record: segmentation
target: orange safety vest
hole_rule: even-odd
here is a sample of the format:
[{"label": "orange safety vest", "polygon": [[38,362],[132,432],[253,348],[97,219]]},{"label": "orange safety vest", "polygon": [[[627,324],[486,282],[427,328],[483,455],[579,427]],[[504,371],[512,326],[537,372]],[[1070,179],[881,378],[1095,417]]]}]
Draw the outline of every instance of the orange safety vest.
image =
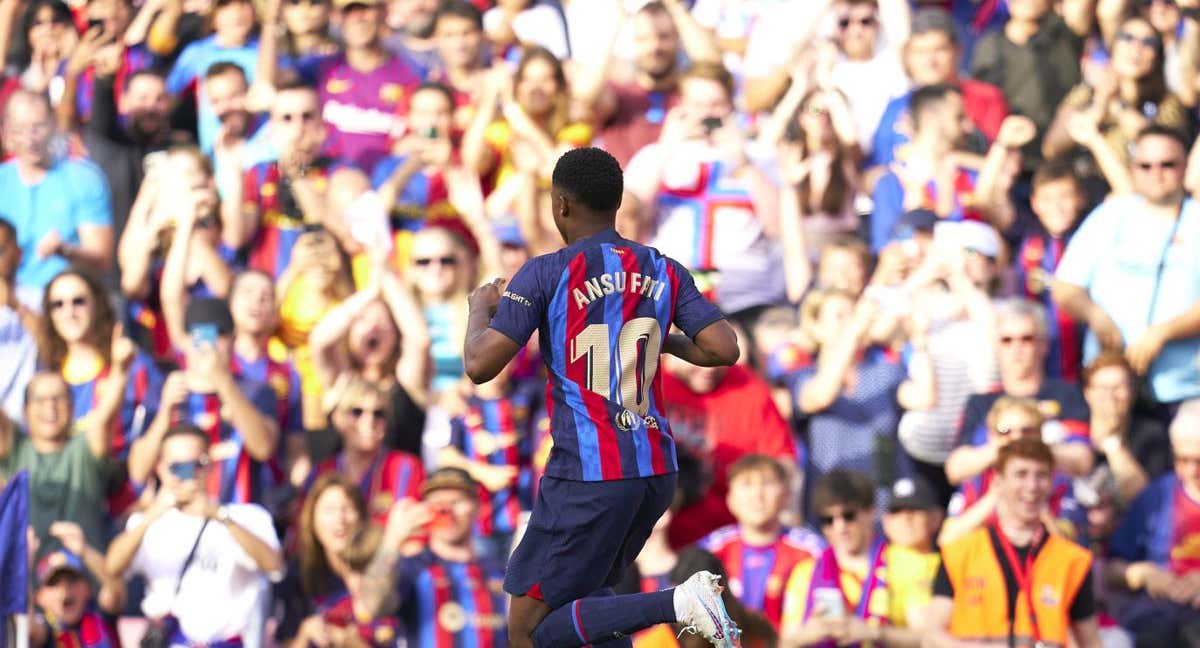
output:
[{"label": "orange safety vest", "polygon": [[[1012,631],[1016,646],[1068,646],[1070,624],[1069,609],[1092,566],[1091,552],[1059,536],[1049,535],[1035,557],[1030,570],[1028,588],[1017,593],[1015,611],[1009,611],[1006,580],[987,526],[942,548],[942,560],[954,591],[953,610],[950,623],[950,634],[962,640],[1008,643],[1010,620],[1015,616]],[[1029,597],[1032,596],[1035,619],[1030,617]]]}]

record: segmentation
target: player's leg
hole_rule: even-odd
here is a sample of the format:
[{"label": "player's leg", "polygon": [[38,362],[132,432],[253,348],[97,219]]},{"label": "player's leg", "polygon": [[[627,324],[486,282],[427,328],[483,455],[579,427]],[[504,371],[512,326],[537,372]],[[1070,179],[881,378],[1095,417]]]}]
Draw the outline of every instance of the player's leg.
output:
[{"label": "player's leg", "polygon": [[526,595],[515,596],[511,597],[509,604],[508,621],[509,648],[532,648],[534,645],[532,637],[535,629],[542,623],[551,610],[550,606],[543,601]]}]

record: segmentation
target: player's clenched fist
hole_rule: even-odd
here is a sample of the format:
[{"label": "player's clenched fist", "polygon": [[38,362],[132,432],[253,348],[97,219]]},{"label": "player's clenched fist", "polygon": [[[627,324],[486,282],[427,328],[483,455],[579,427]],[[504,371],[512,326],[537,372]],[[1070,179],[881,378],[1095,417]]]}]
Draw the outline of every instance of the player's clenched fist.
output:
[{"label": "player's clenched fist", "polygon": [[471,311],[482,310],[490,314],[495,312],[507,281],[502,278],[497,278],[492,281],[482,285],[475,289],[468,297],[469,307]]}]

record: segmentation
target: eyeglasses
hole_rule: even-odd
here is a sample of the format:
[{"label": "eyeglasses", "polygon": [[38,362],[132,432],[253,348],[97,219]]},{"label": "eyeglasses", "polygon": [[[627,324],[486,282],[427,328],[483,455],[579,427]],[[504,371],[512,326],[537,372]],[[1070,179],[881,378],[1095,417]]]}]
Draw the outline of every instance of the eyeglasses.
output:
[{"label": "eyeglasses", "polygon": [[1040,436],[1040,428],[1033,426],[999,426],[996,431],[998,435],[1003,436],[1015,435],[1020,437],[1033,436]]},{"label": "eyeglasses", "polygon": [[845,510],[839,515],[823,515],[818,518],[822,527],[829,527],[838,519],[839,519],[848,524],[854,523],[858,519],[859,512],[855,510]]},{"label": "eyeglasses", "polygon": [[1126,43],[1136,43],[1148,48],[1154,48],[1158,46],[1159,41],[1157,37],[1151,36],[1140,37],[1127,32],[1119,32],[1116,36],[1116,41]]},{"label": "eyeglasses", "polygon": [[215,228],[218,224],[218,219],[214,216],[206,216],[196,221],[194,226],[198,229],[208,229]]},{"label": "eyeglasses", "polygon": [[1038,338],[1033,334],[1025,334],[1018,336],[1007,335],[998,337],[1000,344],[1004,346],[1008,346],[1018,342],[1025,344],[1033,344]]},{"label": "eyeglasses", "polygon": [[458,259],[453,256],[442,256],[440,257],[428,257],[414,258],[413,263],[417,266],[422,267],[426,267],[436,263],[448,267],[455,267],[458,263]]},{"label": "eyeglasses", "polygon": [[209,460],[207,456],[202,456],[194,460],[189,461],[175,462],[168,464],[168,470],[172,475],[181,480],[190,480],[195,478],[198,472],[209,466]]},{"label": "eyeglasses", "polygon": [[353,407],[348,409],[348,411],[355,420],[361,419],[365,415],[370,414],[376,422],[382,422],[386,420],[386,412],[381,409],[367,409],[359,407]]},{"label": "eyeglasses", "polygon": [[283,113],[276,115],[276,118],[283,122],[289,124],[294,122],[305,123],[313,122],[317,120],[317,114],[312,111],[307,111],[300,113]]},{"label": "eyeglasses", "polygon": [[1175,0],[1143,0],[1142,5],[1147,8],[1151,7],[1154,3],[1159,3],[1172,7],[1176,6]]},{"label": "eyeglasses", "polygon": [[69,299],[55,299],[50,301],[51,310],[55,311],[60,310],[69,305],[76,308],[82,308],[88,304],[88,297],[80,295]]},{"label": "eyeglasses", "polygon": [[1178,160],[1167,160],[1159,162],[1149,161],[1141,161],[1133,163],[1135,168],[1143,172],[1150,172],[1157,169],[1166,170],[1175,170],[1180,164]]},{"label": "eyeglasses", "polygon": [[865,16],[855,19],[848,17],[839,18],[837,23],[839,28],[843,30],[847,29],[852,23],[864,28],[873,27],[876,23],[876,18],[873,16]]}]

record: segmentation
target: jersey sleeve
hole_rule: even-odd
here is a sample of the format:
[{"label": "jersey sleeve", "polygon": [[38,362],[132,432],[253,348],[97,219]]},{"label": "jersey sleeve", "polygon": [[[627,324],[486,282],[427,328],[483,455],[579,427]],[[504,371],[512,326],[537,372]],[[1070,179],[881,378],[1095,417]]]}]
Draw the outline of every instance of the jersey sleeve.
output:
[{"label": "jersey sleeve", "polygon": [[678,284],[676,292],[673,323],[690,338],[694,338],[697,334],[709,325],[718,320],[723,319],[722,313],[706,298],[698,290],[690,273],[676,261],[667,259],[671,266],[674,279]]},{"label": "jersey sleeve", "polygon": [[542,321],[547,307],[545,295],[546,291],[541,271],[546,261],[547,257],[538,257],[526,263],[515,275],[506,287],[489,326],[523,346]]}]

